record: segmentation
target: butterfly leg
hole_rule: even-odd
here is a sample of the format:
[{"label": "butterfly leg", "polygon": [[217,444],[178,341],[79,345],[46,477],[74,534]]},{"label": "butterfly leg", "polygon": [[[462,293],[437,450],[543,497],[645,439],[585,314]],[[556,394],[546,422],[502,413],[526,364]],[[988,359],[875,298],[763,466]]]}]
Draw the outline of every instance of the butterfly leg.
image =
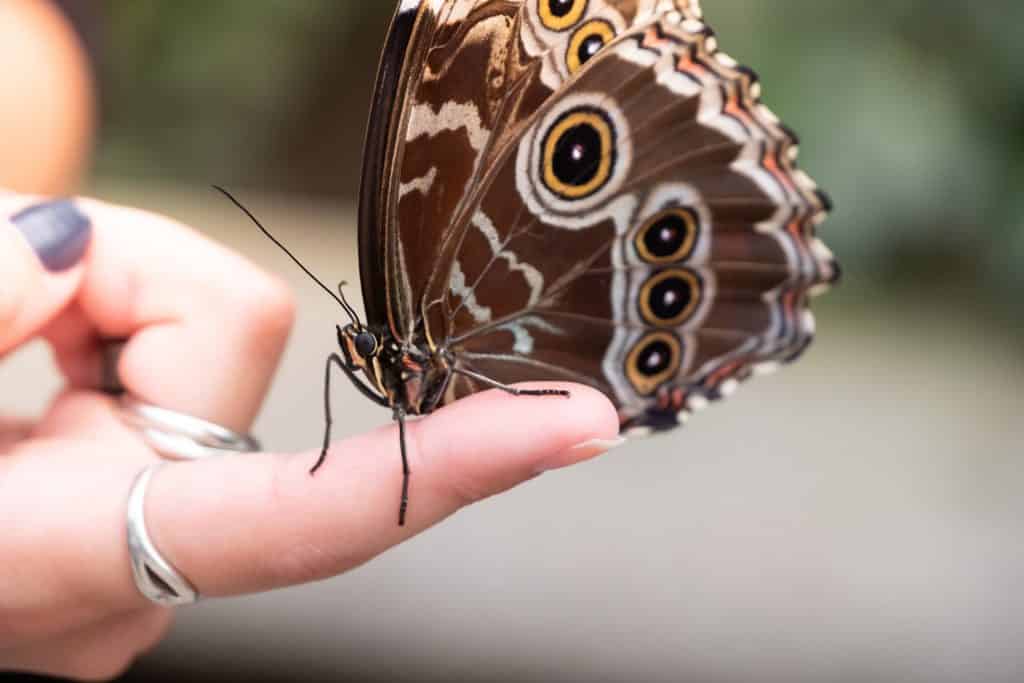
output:
[{"label": "butterfly leg", "polygon": [[330,440],[333,421],[330,397],[330,385],[332,366],[336,366],[342,370],[353,384],[365,395],[379,405],[388,406],[388,402],[370,389],[362,382],[354,370],[348,367],[339,354],[332,354],[327,361],[325,371],[324,396],[325,420],[325,428],[322,449],[316,464],[310,470],[311,475],[316,473],[322,466],[326,460]]},{"label": "butterfly leg", "polygon": [[514,396],[559,396],[568,398],[572,394],[567,390],[548,389],[536,390],[521,389],[501,383],[475,372],[459,368],[455,368],[452,372],[475,380],[488,387],[501,390]]},{"label": "butterfly leg", "polygon": [[400,441],[400,447],[403,471],[403,482],[399,513],[399,526],[404,526],[409,503],[409,489],[411,473],[408,462],[406,439],[406,414],[403,408],[396,407],[394,411],[394,419],[399,423]]}]

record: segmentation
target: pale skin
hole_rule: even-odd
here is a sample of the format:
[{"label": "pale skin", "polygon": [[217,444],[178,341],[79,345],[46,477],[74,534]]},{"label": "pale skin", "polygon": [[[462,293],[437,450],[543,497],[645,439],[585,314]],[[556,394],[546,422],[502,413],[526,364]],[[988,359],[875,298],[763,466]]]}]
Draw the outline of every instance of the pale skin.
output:
[{"label": "pale skin", "polygon": [[[101,339],[127,339],[118,369],[123,385],[143,400],[245,431],[250,429],[269,387],[293,323],[294,299],[280,281],[184,225],[147,212],[82,199],[75,202],[93,226],[88,249],[78,264],[57,274],[47,270],[9,218],[39,198],[10,192],[0,200],[0,360],[35,338],[48,342],[67,385],[41,418],[29,421],[0,418],[0,668],[87,680],[110,680],[163,639],[174,613],[147,603],[133,584],[125,538],[126,499],[137,473],[162,459],[119,419],[114,400],[99,392]],[[413,505],[406,528],[396,525],[396,504],[401,479],[397,429],[392,425],[333,444],[326,466],[312,478],[308,470],[317,459],[319,434],[310,434],[310,451],[296,454],[263,453],[168,465],[154,477],[146,504],[147,526],[158,548],[208,599],[263,591],[335,576],[355,567],[436,524],[466,506],[553,470],[593,458],[617,442],[618,419],[607,398],[585,387],[571,386],[572,398],[517,398],[493,391],[463,400],[409,426],[409,455],[413,476]],[[44,141],[60,136],[35,136],[35,156],[47,170],[0,161],[5,184],[37,194],[68,192],[82,171],[88,140],[68,121],[66,148]],[[71,50],[56,18],[45,14],[33,29]],[[3,13],[22,1],[0,2],[0,35],[12,17]],[[86,116],[92,104],[83,94],[76,111],[71,117]],[[333,321],[324,321],[324,334],[333,337]]]}]

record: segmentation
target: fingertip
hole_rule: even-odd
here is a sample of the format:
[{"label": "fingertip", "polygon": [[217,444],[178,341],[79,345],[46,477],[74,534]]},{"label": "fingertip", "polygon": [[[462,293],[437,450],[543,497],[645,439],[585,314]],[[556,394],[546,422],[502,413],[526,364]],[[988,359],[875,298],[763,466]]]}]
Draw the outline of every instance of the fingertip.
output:
[{"label": "fingertip", "polygon": [[619,435],[619,420],[616,408],[604,393],[592,387],[577,384],[571,385],[546,383],[537,385],[525,385],[534,388],[546,388],[557,387],[570,391],[569,398],[553,405],[535,404],[521,404],[521,407],[535,413],[533,418],[547,423],[555,417],[554,433],[560,435],[557,445],[563,449],[576,447],[587,442],[598,441],[604,442],[617,440]]},{"label": "fingertip", "polygon": [[567,421],[566,428],[572,436],[570,445],[555,452],[539,461],[536,471],[540,473],[576,465],[599,456],[624,444],[626,440],[620,436],[620,423],[617,410],[605,394],[591,387],[579,385],[572,389],[571,399],[574,403],[564,414]]},{"label": "fingertip", "polygon": [[21,315],[26,299],[31,291],[38,288],[37,284],[42,275],[41,269],[34,266],[32,262],[33,256],[25,240],[12,227],[0,226],[0,270],[3,274],[4,285],[0,290],[0,331],[4,332],[4,337]]},{"label": "fingertip", "polygon": [[91,219],[68,198],[41,202],[13,214],[10,221],[21,234],[35,253],[42,265],[50,272],[64,272],[78,265],[85,256],[91,242],[93,230]]},{"label": "fingertip", "polygon": [[[8,351],[39,332],[61,311],[74,296],[82,280],[83,269],[75,264],[57,271],[49,268],[37,248],[14,223],[8,221],[6,225],[0,224],[0,272],[4,281],[0,284],[0,353]],[[53,258],[64,258],[67,254],[59,254]],[[57,252],[49,252],[52,257]]]},{"label": "fingertip", "polygon": [[583,385],[578,385],[571,388],[572,394],[570,399],[574,401],[574,409],[577,419],[582,420],[584,425],[595,438],[604,439],[617,439],[620,428],[618,412],[614,405],[605,394],[591,387]]}]

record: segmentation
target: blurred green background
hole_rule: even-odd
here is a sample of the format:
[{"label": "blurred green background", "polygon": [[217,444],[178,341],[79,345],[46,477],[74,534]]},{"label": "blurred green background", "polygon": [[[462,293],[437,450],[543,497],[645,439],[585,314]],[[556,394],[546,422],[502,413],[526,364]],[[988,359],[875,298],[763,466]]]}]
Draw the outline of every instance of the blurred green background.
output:
[{"label": "blurred green background", "polygon": [[[767,102],[802,138],[802,165],[834,195],[838,209],[821,233],[845,265],[844,285],[818,302],[820,339],[803,361],[770,380],[760,380],[672,436],[630,445],[601,461],[545,478],[466,513],[365,567],[326,584],[186,609],[171,639],[136,669],[129,680],[652,681],[709,683],[1018,682],[1023,669],[1024,493],[1024,310],[1024,4],[1016,0],[897,0],[873,4],[842,0],[703,0],[724,49],[761,73]],[[102,127],[90,190],[105,198],[172,214],[288,278],[301,297],[297,330],[257,431],[274,449],[310,448],[320,436],[322,358],[331,350],[336,310],[207,185],[215,182],[232,188],[328,281],[356,275],[354,207],[369,97],[393,2],[382,0],[105,1],[100,7]],[[1,379],[26,389],[0,408],[42,404],[59,383],[38,381],[48,358],[35,349]],[[338,437],[389,419],[346,388],[339,390]]]}]

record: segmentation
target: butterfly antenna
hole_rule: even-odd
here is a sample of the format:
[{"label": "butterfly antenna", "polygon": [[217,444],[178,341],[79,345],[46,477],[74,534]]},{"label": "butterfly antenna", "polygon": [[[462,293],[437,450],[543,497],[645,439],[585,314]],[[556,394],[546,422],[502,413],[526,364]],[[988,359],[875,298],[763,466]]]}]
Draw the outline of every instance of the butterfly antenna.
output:
[{"label": "butterfly antenna", "polygon": [[343,298],[338,296],[308,269],[296,256],[265,228],[252,212],[248,209],[227,190],[217,185],[211,186],[224,195],[250,219],[263,233],[269,239],[301,268],[303,272],[321,287],[325,291],[344,309],[357,325],[361,326],[352,308]]},{"label": "butterfly antenna", "polygon": [[342,281],[338,286],[338,293],[343,307],[353,321],[357,328],[361,329],[364,327],[358,315],[353,307],[348,302],[343,289],[349,284],[345,281]]}]

